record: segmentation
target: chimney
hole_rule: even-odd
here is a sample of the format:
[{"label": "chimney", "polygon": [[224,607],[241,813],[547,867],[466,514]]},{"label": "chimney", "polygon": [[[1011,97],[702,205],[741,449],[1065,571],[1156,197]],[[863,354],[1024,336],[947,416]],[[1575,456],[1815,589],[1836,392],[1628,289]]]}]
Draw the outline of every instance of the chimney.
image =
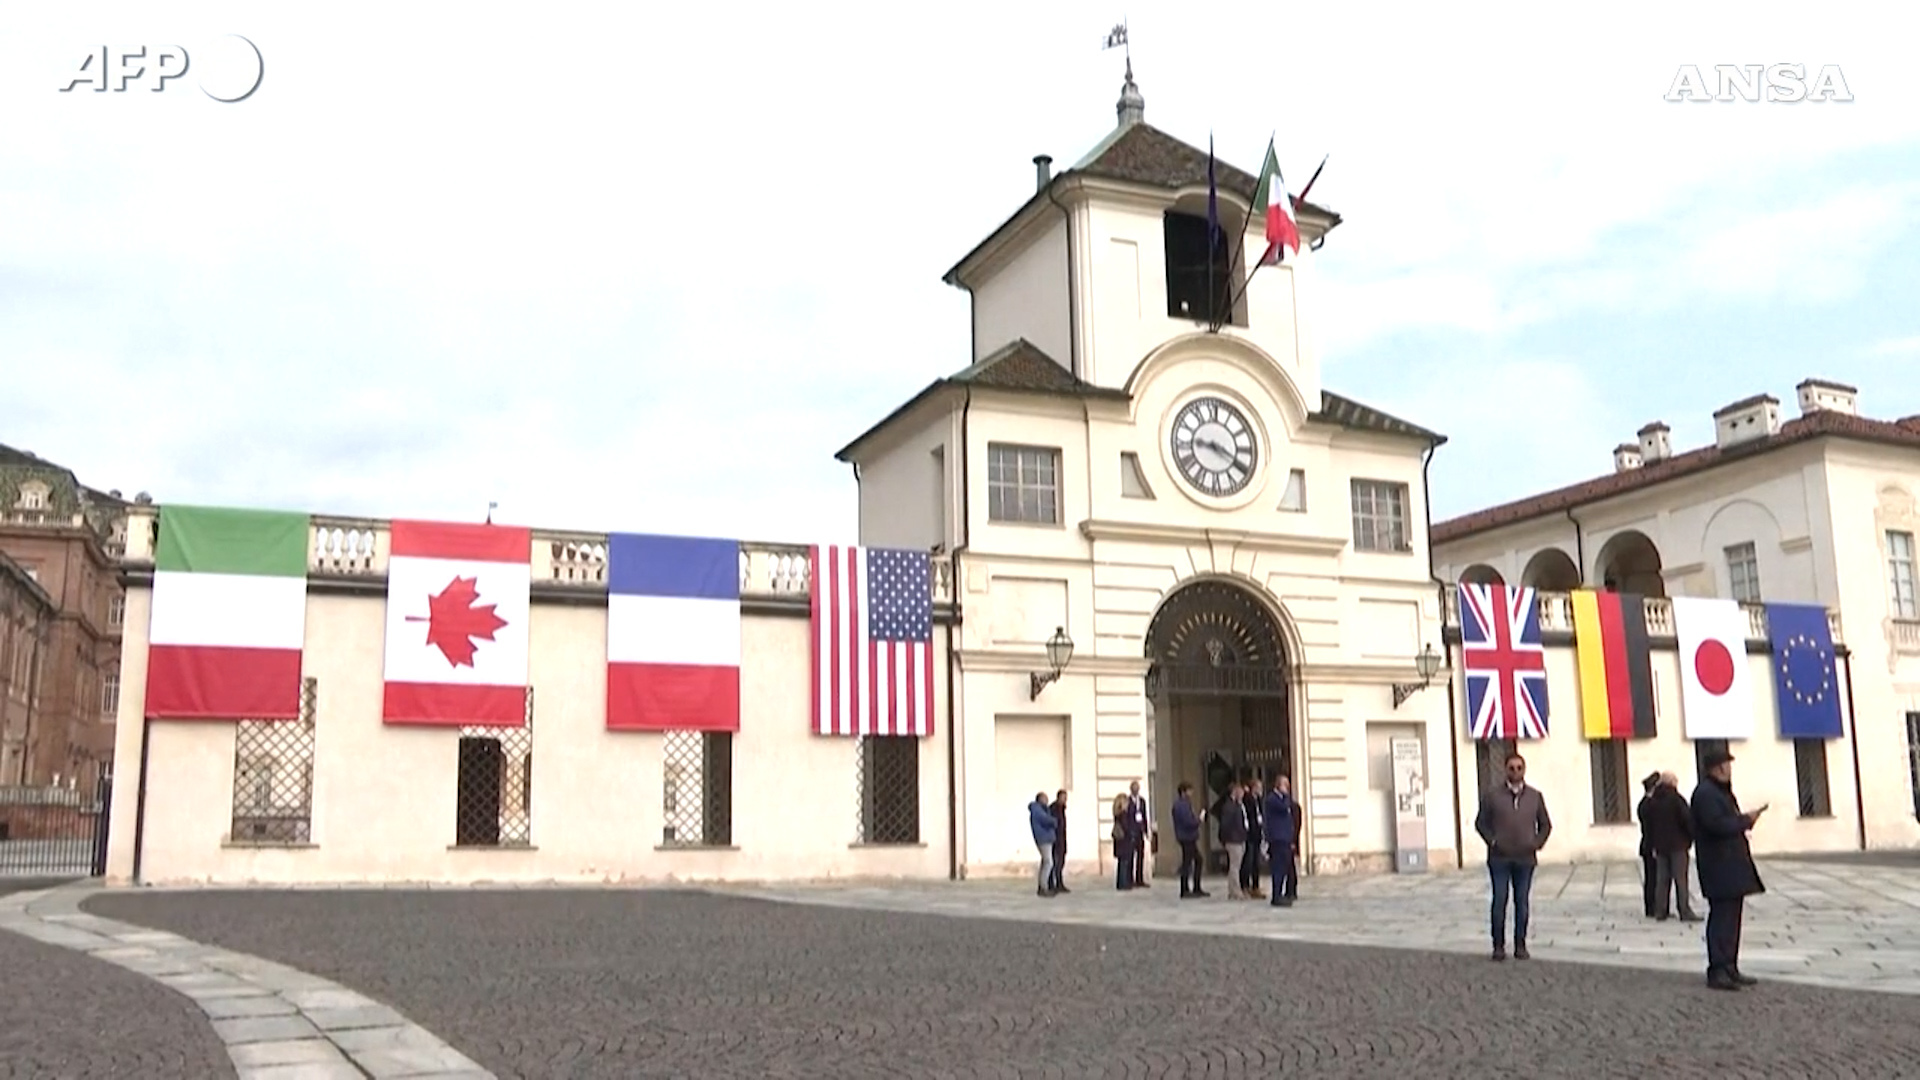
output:
[{"label": "chimney", "polygon": [[1822,410],[1851,415],[1858,415],[1858,388],[1816,378],[1807,378],[1796,387],[1801,416]]},{"label": "chimney", "polygon": [[1052,177],[1051,171],[1052,159],[1050,155],[1042,154],[1036,156],[1032,159],[1035,166],[1036,184],[1036,191],[1044,191],[1050,182]]},{"label": "chimney", "polygon": [[1759,394],[1740,400],[1714,412],[1717,446],[1723,450],[1739,446],[1777,434],[1781,425],[1778,399],[1769,394]]},{"label": "chimney", "polygon": [[1640,454],[1643,464],[1651,465],[1666,460],[1672,456],[1670,437],[1670,428],[1664,422],[1654,421],[1644,426],[1637,432]]},{"label": "chimney", "polygon": [[1614,467],[1616,473],[1623,473],[1641,468],[1645,464],[1641,448],[1638,444],[1629,442],[1618,445],[1613,451]]}]

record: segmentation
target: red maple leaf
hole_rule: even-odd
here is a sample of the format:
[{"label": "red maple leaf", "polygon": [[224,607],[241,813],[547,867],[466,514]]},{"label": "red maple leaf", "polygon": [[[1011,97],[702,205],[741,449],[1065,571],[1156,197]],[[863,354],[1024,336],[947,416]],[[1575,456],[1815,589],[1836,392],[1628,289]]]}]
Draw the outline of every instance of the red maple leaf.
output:
[{"label": "red maple leaf", "polygon": [[438,647],[452,666],[473,666],[477,640],[493,641],[495,631],[508,623],[496,614],[496,604],[479,605],[475,577],[455,577],[438,595],[429,597],[429,616],[407,616],[407,622],[428,621],[426,644]]}]

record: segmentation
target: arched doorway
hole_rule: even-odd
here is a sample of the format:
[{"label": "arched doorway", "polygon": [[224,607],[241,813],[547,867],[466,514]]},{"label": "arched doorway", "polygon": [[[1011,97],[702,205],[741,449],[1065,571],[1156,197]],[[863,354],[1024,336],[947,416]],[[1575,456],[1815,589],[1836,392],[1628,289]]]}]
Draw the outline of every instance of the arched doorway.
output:
[{"label": "arched doorway", "polygon": [[[1285,636],[1273,610],[1250,589],[1216,578],[1180,586],[1164,600],[1149,626],[1145,650],[1149,665],[1146,691],[1151,705],[1148,753],[1150,796],[1163,841],[1154,860],[1156,876],[1176,873],[1179,855],[1172,838],[1171,807],[1179,782],[1193,782],[1200,802],[1211,810],[1224,794],[1228,780],[1251,772],[1263,780],[1277,773],[1291,776],[1296,795],[1304,792],[1295,768],[1293,717],[1294,670]],[[1202,848],[1212,864],[1218,843],[1211,825],[1203,831]]]}]

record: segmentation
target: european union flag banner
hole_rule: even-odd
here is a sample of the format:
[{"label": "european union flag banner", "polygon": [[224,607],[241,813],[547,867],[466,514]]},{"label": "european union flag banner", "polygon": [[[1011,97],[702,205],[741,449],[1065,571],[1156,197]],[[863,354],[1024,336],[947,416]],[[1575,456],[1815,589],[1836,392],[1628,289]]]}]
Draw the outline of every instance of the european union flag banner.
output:
[{"label": "european union flag banner", "polygon": [[1785,738],[1837,738],[1844,735],[1835,654],[1825,607],[1814,605],[1770,603],[1764,606],[1773,653],[1780,737]]}]

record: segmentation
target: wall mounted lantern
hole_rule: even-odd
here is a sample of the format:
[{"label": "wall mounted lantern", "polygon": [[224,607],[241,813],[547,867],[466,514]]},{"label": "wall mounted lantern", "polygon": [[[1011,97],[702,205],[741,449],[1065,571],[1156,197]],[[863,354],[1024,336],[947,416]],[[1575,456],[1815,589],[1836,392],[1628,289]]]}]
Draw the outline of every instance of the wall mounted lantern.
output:
[{"label": "wall mounted lantern", "polygon": [[1031,673],[1030,678],[1030,700],[1035,700],[1046,686],[1058,680],[1064,669],[1070,663],[1074,650],[1074,643],[1061,626],[1054,633],[1045,644],[1047,660],[1051,670],[1045,673]]},{"label": "wall mounted lantern", "polygon": [[1442,659],[1428,642],[1414,659],[1416,669],[1422,681],[1416,683],[1396,683],[1392,685],[1393,704],[1396,709],[1415,693],[1431,685],[1433,679],[1442,667]]}]

